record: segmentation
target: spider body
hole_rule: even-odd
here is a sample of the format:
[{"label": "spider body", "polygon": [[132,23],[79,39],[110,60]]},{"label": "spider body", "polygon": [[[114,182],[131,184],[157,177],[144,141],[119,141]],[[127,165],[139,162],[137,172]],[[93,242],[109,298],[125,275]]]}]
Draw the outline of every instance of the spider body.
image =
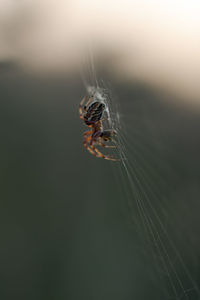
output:
[{"label": "spider body", "polygon": [[94,102],[87,108],[86,109],[86,113],[84,115],[84,120],[87,126],[92,125],[96,123],[101,120],[103,113],[105,109],[105,104],[100,102]]},{"label": "spider body", "polygon": [[107,155],[103,155],[94,145],[96,145],[107,148],[116,148],[116,146],[114,145],[106,145],[102,142],[111,141],[112,141],[113,136],[117,133],[113,130],[105,130],[104,131],[102,122],[103,120],[103,115],[106,108],[106,106],[103,102],[99,101],[92,102],[92,97],[90,97],[85,105],[83,106],[86,100],[86,97],[84,97],[79,106],[79,109],[80,119],[84,120],[85,123],[90,129],[83,134],[83,146],[94,156],[109,160],[117,161],[119,160]]}]

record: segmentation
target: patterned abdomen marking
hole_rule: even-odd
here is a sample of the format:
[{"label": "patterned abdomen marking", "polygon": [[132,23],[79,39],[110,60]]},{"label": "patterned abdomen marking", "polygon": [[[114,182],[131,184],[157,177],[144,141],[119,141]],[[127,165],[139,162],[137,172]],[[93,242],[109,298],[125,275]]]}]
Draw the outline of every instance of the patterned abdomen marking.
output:
[{"label": "patterned abdomen marking", "polygon": [[85,113],[84,119],[87,125],[88,124],[93,124],[101,120],[103,113],[105,109],[105,104],[101,102],[95,102],[91,104],[87,110],[86,115]]}]

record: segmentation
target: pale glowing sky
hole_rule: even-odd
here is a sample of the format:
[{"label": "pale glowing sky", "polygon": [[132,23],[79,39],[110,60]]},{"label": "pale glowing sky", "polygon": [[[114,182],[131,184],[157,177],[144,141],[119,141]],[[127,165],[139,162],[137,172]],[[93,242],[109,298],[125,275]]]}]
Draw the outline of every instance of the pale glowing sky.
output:
[{"label": "pale glowing sky", "polygon": [[0,0],[0,61],[10,59],[16,61],[24,67],[34,71],[50,72],[69,71],[76,67],[80,66],[83,57],[88,45],[92,43],[95,56],[103,59],[107,57],[106,66],[114,75],[128,80],[140,79],[150,84],[163,87],[188,99],[193,99],[200,103],[200,1],[172,0],[86,0],[8,0]]}]

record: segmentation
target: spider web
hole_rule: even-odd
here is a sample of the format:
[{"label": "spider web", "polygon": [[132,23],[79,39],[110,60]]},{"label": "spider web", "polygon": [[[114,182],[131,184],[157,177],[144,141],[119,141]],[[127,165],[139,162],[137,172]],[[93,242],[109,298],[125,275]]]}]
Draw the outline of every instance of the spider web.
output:
[{"label": "spider web", "polygon": [[116,143],[120,146],[117,151],[121,161],[120,163],[113,162],[109,162],[115,179],[123,193],[123,200],[127,203],[129,219],[132,225],[136,228],[144,242],[146,248],[146,255],[151,255],[154,266],[156,284],[163,287],[163,299],[190,300],[200,299],[200,292],[199,288],[180,253],[171,230],[169,222],[170,218],[168,201],[170,197],[169,188],[175,182],[176,172],[168,157],[170,150],[165,143],[159,140],[159,131],[155,129],[151,119],[150,122],[146,114],[141,120],[141,114],[137,111],[145,108],[146,102],[137,104],[135,112],[130,109],[127,115],[127,111],[123,113],[123,105],[113,97],[110,87],[107,86],[103,80],[97,80],[96,71],[94,65],[93,57],[91,56],[87,65],[89,72],[89,79],[83,76],[84,85],[89,96],[93,96],[94,100],[103,101],[106,105],[107,122],[106,126],[117,131]]}]

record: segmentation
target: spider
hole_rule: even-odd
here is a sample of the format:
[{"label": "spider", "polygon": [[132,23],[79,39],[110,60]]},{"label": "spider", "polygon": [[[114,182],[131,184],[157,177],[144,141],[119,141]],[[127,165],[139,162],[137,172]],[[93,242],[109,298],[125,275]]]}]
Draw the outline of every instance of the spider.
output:
[{"label": "spider", "polygon": [[116,131],[112,130],[103,130],[102,121],[106,119],[103,118],[103,114],[106,108],[106,105],[102,102],[98,101],[92,102],[93,98],[94,97],[89,97],[88,101],[86,103],[87,97],[85,96],[80,103],[79,108],[80,119],[84,120],[85,124],[91,129],[83,133],[83,146],[93,155],[97,157],[100,157],[107,160],[118,161],[120,160],[107,155],[103,155],[94,145],[97,145],[106,148],[115,148],[118,146],[112,145],[105,145],[104,142],[108,141],[112,141],[112,137],[116,135]]}]

